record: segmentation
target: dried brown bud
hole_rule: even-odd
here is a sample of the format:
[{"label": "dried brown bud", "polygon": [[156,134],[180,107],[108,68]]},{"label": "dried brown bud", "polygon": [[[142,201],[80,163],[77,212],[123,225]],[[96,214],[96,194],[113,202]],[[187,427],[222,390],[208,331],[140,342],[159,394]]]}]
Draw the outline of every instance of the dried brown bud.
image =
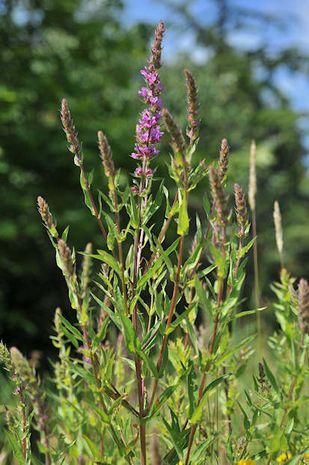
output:
[{"label": "dried brown bud", "polygon": [[222,140],[219,155],[219,176],[221,180],[221,182],[223,181],[226,175],[228,169],[229,157],[228,159],[229,153],[229,146],[228,142],[226,138],[225,138],[223,139]]},{"label": "dried brown bud", "polygon": [[55,229],[56,226],[48,205],[44,198],[43,199],[40,195],[37,199],[38,210],[43,221],[47,229],[50,230]]},{"label": "dried brown bud", "polygon": [[75,155],[74,163],[79,167],[82,162],[82,156],[81,147],[78,139],[78,135],[71,115],[67,100],[62,98],[61,107],[61,119],[63,127],[69,146],[68,148],[70,152]]},{"label": "dried brown bud", "polygon": [[161,66],[161,61],[162,43],[163,37],[165,30],[165,25],[163,21],[160,21],[155,31],[153,45],[152,43],[151,54],[149,60],[149,65],[155,69],[159,69]]},{"label": "dried brown bud", "polygon": [[275,229],[275,235],[277,248],[280,256],[282,259],[283,247],[283,239],[282,220],[281,216],[280,207],[278,201],[275,201],[274,206],[274,210],[273,214]]},{"label": "dried brown bud", "polygon": [[104,169],[104,170],[106,177],[115,177],[115,170],[114,163],[113,161],[111,148],[103,131],[99,131],[98,134],[98,144],[100,152],[100,155]]},{"label": "dried brown bud", "polygon": [[240,185],[238,184],[234,184],[235,203],[236,205],[236,214],[238,226],[238,234],[239,238],[243,238],[245,234],[245,232],[248,222],[248,217],[246,203],[245,196]]},{"label": "dried brown bud", "polygon": [[228,217],[229,211],[228,213],[227,199],[219,175],[218,171],[212,165],[209,170],[209,177],[212,197],[213,199],[213,204],[216,211],[218,219],[220,224],[226,225],[228,221]]},{"label": "dried brown bud", "polygon": [[309,287],[308,283],[305,279],[301,278],[299,283],[298,292],[299,319],[300,324],[300,328],[303,334],[305,334],[309,335]]},{"label": "dried brown bud", "polygon": [[187,103],[188,123],[187,136],[189,137],[191,145],[195,141],[198,136],[199,123],[198,114],[199,105],[198,98],[198,92],[196,82],[192,74],[189,70],[185,69],[184,72],[186,80],[187,94]]},{"label": "dried brown bud", "polygon": [[250,149],[250,154],[249,175],[249,187],[248,194],[249,204],[252,211],[254,211],[256,206],[256,199],[255,201],[257,189],[256,172],[256,146],[255,141],[252,141]]},{"label": "dried brown bud", "polygon": [[269,387],[270,387],[267,381],[265,372],[264,365],[263,364],[259,362],[259,373],[258,382],[260,386],[262,393],[265,394],[269,391]]},{"label": "dried brown bud", "polygon": [[59,239],[58,244],[58,250],[64,266],[64,273],[70,277],[73,277],[75,274],[75,268],[73,263],[72,254],[70,249],[63,239]]},{"label": "dried brown bud", "polygon": [[162,113],[165,125],[167,129],[171,136],[172,142],[171,140],[171,145],[176,154],[181,154],[183,158],[184,157],[185,151],[185,140],[181,130],[180,129],[173,118],[169,111],[165,108],[164,108]]}]

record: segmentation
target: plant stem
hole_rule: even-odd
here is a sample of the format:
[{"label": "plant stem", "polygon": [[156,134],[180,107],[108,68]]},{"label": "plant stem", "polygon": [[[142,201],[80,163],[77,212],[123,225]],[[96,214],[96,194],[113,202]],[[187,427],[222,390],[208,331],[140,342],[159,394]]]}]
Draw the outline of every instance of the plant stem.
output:
[{"label": "plant stem", "polygon": [[26,435],[27,425],[26,408],[25,401],[23,393],[23,389],[24,388],[20,387],[19,395],[21,408],[22,412],[22,435],[23,433],[22,442],[22,451],[23,457],[26,462],[27,458],[27,439]]},{"label": "plant stem", "polygon": [[[143,417],[145,413],[144,410],[145,395],[144,382],[142,376],[142,362],[139,356],[136,354],[134,358],[137,388],[138,392],[139,414],[140,459],[141,465],[146,465],[147,458],[146,441],[146,428]],[[143,204],[141,201],[139,205],[140,215],[140,223],[136,231],[134,242],[134,265],[133,288],[135,287],[137,280],[141,259],[143,240],[143,231],[140,226],[142,213],[144,204],[145,206],[148,198],[145,198]],[[138,327],[138,322],[137,305],[134,306],[132,317],[132,322],[137,337]],[[143,190],[143,183],[141,183],[140,189]]]},{"label": "plant stem", "polygon": [[121,271],[122,290],[124,298],[126,310],[128,315],[128,302],[127,291],[125,282],[124,269],[124,259],[121,239],[120,238],[121,229],[120,222],[119,207],[114,176],[112,179],[113,187],[112,192],[115,211],[115,219],[117,230],[117,239],[118,251],[118,255]]},{"label": "plant stem", "polygon": [[[102,394],[100,378],[98,369],[99,365],[98,359],[95,353],[93,353],[91,339],[87,329],[84,325],[83,330],[83,335],[90,352],[91,364],[93,371],[99,395],[101,407],[104,413],[108,416],[108,411]],[[121,450],[123,445],[125,447],[124,443],[122,444],[118,437],[115,429],[110,422],[109,426],[115,441],[119,449]],[[126,455],[126,459],[129,464],[132,465],[131,459]]]},{"label": "plant stem", "polygon": [[[171,324],[175,309],[177,301],[177,297],[180,278],[180,275],[183,257],[184,239],[184,235],[182,235],[180,239],[179,246],[177,269],[173,290],[173,293],[171,301],[166,325],[162,343],[157,364],[157,368],[158,372],[160,372],[168,340],[168,335],[167,331]],[[153,404],[155,398],[156,392],[158,385],[158,378],[154,379],[154,383],[150,400],[148,407],[147,412],[149,412]]]},{"label": "plant stem", "polygon": [[83,164],[80,164],[80,169],[86,189],[93,211],[98,223],[100,230],[106,242],[107,238],[107,234],[101,219],[100,216],[99,212],[93,197],[87,177],[85,171]]},{"label": "plant stem", "polygon": [[[174,215],[173,211],[176,204],[178,200],[178,191],[175,196],[171,210],[168,215],[160,232],[158,238],[158,243],[161,244],[165,237],[167,231],[170,225],[172,219]],[[147,271],[155,259],[157,255],[158,250],[158,246],[156,246],[156,247],[152,254],[145,270],[145,272]]]},{"label": "plant stem", "polygon": [[[255,300],[255,304],[258,309],[260,306],[260,294],[259,277],[258,260],[258,256],[257,239],[255,239],[253,246],[254,271],[254,284]],[[256,238],[257,236],[257,228],[256,213],[256,209],[255,209],[253,210],[252,211],[252,229],[253,237]],[[256,318],[258,338],[259,339],[261,335],[261,321],[260,312],[256,312]]]},{"label": "plant stem", "polygon": [[[217,335],[219,325],[220,317],[219,309],[222,302],[224,287],[224,277],[219,275],[218,280],[217,308],[215,319],[213,331],[209,348],[209,353],[210,357],[213,354]],[[194,438],[197,428],[197,424],[194,424],[190,432],[186,457],[185,461],[185,465],[188,465],[193,444]],[[202,378],[198,393],[197,406],[201,400],[206,383],[208,371],[210,367],[210,363],[207,363]],[[225,226],[223,230],[222,245],[222,252],[225,256],[226,229]],[[206,233],[208,236],[209,230]]]}]

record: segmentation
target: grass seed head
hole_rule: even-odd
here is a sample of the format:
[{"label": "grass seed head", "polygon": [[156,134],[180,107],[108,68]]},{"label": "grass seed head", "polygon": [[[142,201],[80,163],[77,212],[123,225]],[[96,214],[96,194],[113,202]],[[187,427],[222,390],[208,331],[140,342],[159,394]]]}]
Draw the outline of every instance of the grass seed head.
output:
[{"label": "grass seed head", "polygon": [[112,151],[105,134],[104,135],[103,131],[98,131],[98,144],[101,158],[104,169],[105,174],[107,178],[114,177],[116,173],[112,155]]},{"label": "grass seed head", "polygon": [[226,195],[223,187],[221,181],[218,170],[212,166],[211,166],[209,170],[209,177],[212,197],[213,199],[213,204],[216,211],[219,222],[223,225],[227,224],[229,215]]},{"label": "grass seed head", "polygon": [[187,95],[187,105],[188,123],[187,136],[189,137],[191,145],[195,141],[198,136],[199,123],[198,114],[199,107],[198,96],[198,92],[196,82],[192,74],[189,70],[185,69],[184,72],[186,81]]},{"label": "grass seed head", "polygon": [[170,134],[172,140],[171,141],[171,145],[173,149],[176,153],[181,154],[184,158],[185,150],[185,146],[186,146],[184,137],[181,130],[180,129],[171,114],[168,109],[164,108],[162,113],[164,122],[167,129]]},{"label": "grass seed head", "polygon": [[39,196],[38,196],[37,200],[38,210],[42,219],[43,222],[48,230],[52,230],[55,229],[56,225],[52,215],[49,209],[49,207],[46,201],[43,197]]},{"label": "grass seed head", "polygon": [[77,166],[80,166],[82,162],[82,153],[80,144],[78,138],[78,134],[76,129],[72,118],[67,100],[63,98],[61,104],[61,119],[64,131],[69,145],[68,150],[75,156],[74,161]]},{"label": "grass seed head", "polygon": [[59,238],[58,245],[58,250],[64,266],[66,273],[69,277],[73,277],[75,274],[75,269],[72,257],[72,254],[70,249],[64,240],[60,239]]},{"label": "grass seed head", "polygon": [[149,60],[149,65],[155,69],[159,69],[161,66],[161,61],[162,45],[163,37],[165,30],[165,25],[163,21],[160,21],[157,27],[156,28],[154,36],[154,40],[151,49],[151,54]]},{"label": "grass seed head", "polygon": [[225,177],[227,173],[229,160],[229,147],[228,140],[226,138],[222,139],[219,155],[219,176],[221,180],[221,182],[224,181]]},{"label": "grass seed head", "polygon": [[245,196],[242,189],[240,185],[236,183],[234,186],[235,201],[236,207],[236,214],[238,226],[238,234],[239,238],[243,238],[244,237],[248,222],[248,217],[246,203]]}]

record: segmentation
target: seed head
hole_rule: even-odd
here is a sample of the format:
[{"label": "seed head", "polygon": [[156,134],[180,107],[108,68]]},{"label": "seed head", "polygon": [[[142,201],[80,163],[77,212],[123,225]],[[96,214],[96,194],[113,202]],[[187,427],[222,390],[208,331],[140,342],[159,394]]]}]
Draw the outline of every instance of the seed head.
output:
[{"label": "seed head", "polygon": [[298,298],[299,316],[300,328],[303,334],[305,334],[309,335],[309,287],[308,283],[305,279],[301,278],[299,283],[298,292]]},{"label": "seed head", "polygon": [[1,340],[0,345],[0,364],[8,371],[10,371],[12,367],[10,352],[9,351],[3,342]]},{"label": "seed head", "polygon": [[259,363],[259,375],[258,382],[260,386],[262,393],[266,394],[269,390],[269,385],[267,381],[265,372],[264,365],[261,363]]},{"label": "seed head", "polygon": [[275,233],[276,243],[277,247],[280,257],[282,257],[283,249],[283,236],[282,223],[282,219],[281,215],[280,208],[278,201],[275,201],[274,204],[273,219],[274,217]]},{"label": "seed head", "polygon": [[252,211],[254,211],[256,207],[256,194],[257,190],[256,171],[256,146],[255,141],[252,141],[250,149],[250,155],[249,176],[249,187],[248,194],[249,204]]},{"label": "seed head", "polygon": [[48,230],[51,230],[56,228],[55,222],[51,213],[49,209],[49,207],[46,201],[43,197],[39,196],[37,199],[38,210],[42,219],[43,222]]},{"label": "seed head", "polygon": [[61,309],[58,306],[55,311],[54,320],[55,332],[56,330],[57,335],[61,337],[62,335],[61,319],[62,313]]},{"label": "seed head", "polygon": [[192,145],[198,135],[199,124],[198,113],[199,106],[198,97],[198,92],[196,82],[192,74],[189,70],[185,69],[184,72],[186,81],[187,93],[187,108],[188,118],[187,116],[188,121],[187,136],[189,137],[191,145]]},{"label": "seed head", "polygon": [[223,139],[222,140],[219,155],[219,176],[221,180],[221,182],[223,181],[226,175],[228,168],[229,158],[229,146],[228,142],[226,138],[225,138]]},{"label": "seed head", "polygon": [[234,190],[236,209],[236,214],[238,226],[238,234],[239,238],[243,238],[245,234],[245,232],[248,222],[248,217],[246,203],[245,196],[241,187],[239,184],[234,184]]},{"label": "seed head", "polygon": [[67,100],[63,98],[61,104],[61,119],[63,127],[69,146],[68,148],[70,152],[74,154],[75,158],[74,159],[75,164],[79,167],[82,162],[82,153],[80,144],[78,139],[78,135],[71,115]]},{"label": "seed head", "polygon": [[213,204],[216,211],[219,222],[223,225],[226,225],[228,220],[228,209],[226,196],[223,188],[219,174],[217,169],[211,166],[209,170],[209,177],[212,197],[213,199]]},{"label": "seed head", "polygon": [[183,158],[184,157],[185,149],[185,141],[182,132],[176,123],[171,114],[166,108],[164,108],[162,113],[163,115],[163,119],[166,127],[171,136],[171,145],[173,149],[176,153],[181,154]]},{"label": "seed head", "polygon": [[36,380],[32,370],[27,360],[15,346],[10,349],[11,360],[14,371],[14,377],[18,378],[21,383],[30,390],[36,384]]},{"label": "seed head", "polygon": [[111,148],[103,131],[99,131],[98,134],[98,144],[101,158],[105,173],[105,174],[107,178],[111,177],[115,177],[115,170],[114,163],[113,161]]},{"label": "seed head", "polygon": [[154,36],[154,40],[151,49],[151,54],[149,60],[149,66],[154,68],[155,69],[159,69],[161,66],[161,61],[162,43],[163,37],[165,30],[165,25],[163,21],[162,22],[161,20],[156,28]]},{"label": "seed head", "polygon": [[58,250],[63,263],[64,267],[65,274],[69,276],[69,277],[73,277],[75,274],[75,269],[72,257],[72,254],[70,249],[63,239],[59,239],[58,244]]}]

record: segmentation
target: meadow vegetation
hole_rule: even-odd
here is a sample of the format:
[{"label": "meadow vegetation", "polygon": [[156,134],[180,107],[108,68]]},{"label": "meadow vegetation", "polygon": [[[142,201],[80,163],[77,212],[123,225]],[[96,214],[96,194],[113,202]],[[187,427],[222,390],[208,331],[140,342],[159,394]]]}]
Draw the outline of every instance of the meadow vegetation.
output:
[{"label": "meadow vegetation", "polygon": [[[218,143],[219,157],[214,161],[195,158],[200,136],[200,114],[197,83],[189,69],[184,72],[187,97],[185,134],[180,128],[174,116],[163,104],[164,96],[170,90],[162,87],[160,76],[162,42],[166,26],[161,21],[156,29],[148,62],[140,73],[145,82],[139,93],[143,107],[136,128],[136,142],[130,153],[137,166],[130,177],[123,177],[114,160],[107,134],[101,130],[97,133],[98,149],[107,183],[107,191],[93,190],[93,173],[87,170],[87,156],[81,143],[66,98],[61,102],[61,119],[70,152],[79,174],[85,205],[99,228],[100,244],[89,243],[78,253],[70,243],[69,228],[61,231],[46,200],[40,195],[37,200],[39,212],[67,286],[70,308],[56,309],[51,340],[59,355],[42,377],[38,375],[35,360],[27,360],[17,348],[0,345],[0,358],[11,393],[1,411],[2,419],[0,464],[58,465],[63,464],[195,465],[232,464],[244,465],[284,463],[292,465],[309,460],[308,401],[309,287],[305,278],[295,279],[286,268],[281,215],[279,203],[274,204],[274,232],[278,253],[279,281],[269,284],[274,299],[266,305],[277,321],[270,336],[264,334],[260,316],[267,308],[260,304],[258,249],[263,246],[256,238],[256,160],[257,146],[251,143],[248,203],[244,189],[236,182],[231,193],[227,187],[230,150],[227,138]],[[242,295],[248,260],[252,260],[254,269],[255,305],[250,307]],[[199,188],[202,214],[191,214],[189,198]],[[163,132],[167,132],[170,142],[170,154],[159,149]],[[166,177],[158,176],[155,165],[160,158],[165,165]]]}]

